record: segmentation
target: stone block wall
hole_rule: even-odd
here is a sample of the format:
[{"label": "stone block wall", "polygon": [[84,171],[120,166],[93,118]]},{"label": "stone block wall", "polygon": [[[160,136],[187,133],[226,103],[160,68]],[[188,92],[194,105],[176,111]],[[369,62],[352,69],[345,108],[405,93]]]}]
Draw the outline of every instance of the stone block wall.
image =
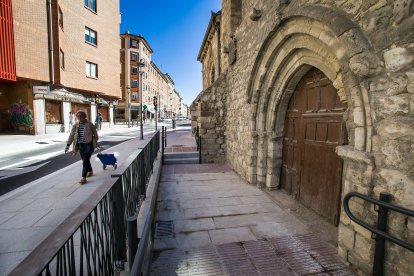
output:
[{"label": "stone block wall", "polygon": [[[310,67],[316,67],[328,77],[336,89],[341,100],[348,108],[344,118],[348,135],[348,144],[337,148],[338,155],[343,159],[342,198],[352,190],[378,199],[381,191],[392,194],[392,203],[414,210],[414,131],[414,0],[379,1],[283,0],[271,0],[255,1],[239,1],[241,17],[234,31],[225,29],[220,31],[225,37],[222,42],[236,41],[235,60],[230,61],[230,52],[223,55],[227,67],[218,80],[200,94],[199,112],[208,111],[208,116],[198,118],[198,123],[206,134],[215,128],[214,138],[205,142],[223,141],[219,148],[212,146],[202,155],[207,161],[224,160],[238,173],[252,184],[272,189],[280,185],[281,155],[285,112],[291,95],[301,77]],[[342,209],[338,229],[338,251],[341,257],[355,269],[359,275],[368,275],[372,273],[375,240],[371,238],[371,233],[350,220]],[[385,275],[414,275],[414,253],[387,242],[385,265]],[[414,220],[390,211],[389,218],[389,232],[398,237],[414,243]],[[350,207],[352,211],[369,223],[376,224],[377,213],[371,204],[352,199]],[[224,27],[233,26],[227,17],[237,1],[223,0],[222,21]],[[215,109],[219,95],[223,105],[223,115]],[[219,158],[212,157],[222,150]]]},{"label": "stone block wall", "polygon": [[226,140],[225,135],[226,124],[225,120],[226,112],[226,99],[227,93],[226,89],[227,85],[227,79],[225,74],[216,80],[212,86],[201,92],[191,106],[192,124],[193,133],[195,134],[195,130],[198,125],[201,138],[201,143],[202,163],[224,163],[225,161]]}]

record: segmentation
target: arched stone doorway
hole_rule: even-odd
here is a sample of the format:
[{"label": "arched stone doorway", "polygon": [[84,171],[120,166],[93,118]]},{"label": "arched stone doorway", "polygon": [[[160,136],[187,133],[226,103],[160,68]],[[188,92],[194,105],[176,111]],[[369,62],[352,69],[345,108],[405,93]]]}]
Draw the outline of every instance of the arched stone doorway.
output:
[{"label": "arched stone doorway", "polygon": [[301,79],[295,89],[291,98],[286,112],[284,128],[281,185],[284,189],[302,203],[327,219],[336,226],[339,220],[342,168],[342,161],[335,151],[336,147],[347,143],[346,132],[343,121],[343,117],[346,107],[340,100],[336,90],[331,81],[318,69],[312,68]]}]

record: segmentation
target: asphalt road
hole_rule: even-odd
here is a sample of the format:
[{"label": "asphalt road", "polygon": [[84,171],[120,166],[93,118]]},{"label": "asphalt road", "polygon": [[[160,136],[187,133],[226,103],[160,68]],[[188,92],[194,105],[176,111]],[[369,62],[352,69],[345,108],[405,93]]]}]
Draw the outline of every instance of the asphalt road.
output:
[{"label": "asphalt road", "polygon": [[[54,142],[50,141],[44,148],[31,151],[9,157],[5,160],[0,160],[0,195],[2,195],[60,169],[70,165],[80,160],[79,154],[75,156],[71,154],[65,154],[64,150],[66,143],[64,142]],[[125,133],[113,133],[100,136],[99,144],[106,149],[128,140],[139,136],[139,130],[137,127],[137,130]],[[154,128],[152,127],[144,128],[144,133]],[[95,151],[94,155],[98,153]]]}]

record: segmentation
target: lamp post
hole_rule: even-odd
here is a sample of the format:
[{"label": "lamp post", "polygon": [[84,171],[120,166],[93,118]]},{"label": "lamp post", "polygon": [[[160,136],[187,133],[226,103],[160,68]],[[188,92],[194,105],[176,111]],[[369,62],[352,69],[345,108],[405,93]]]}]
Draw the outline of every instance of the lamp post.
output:
[{"label": "lamp post", "polygon": [[142,76],[144,72],[143,72],[142,68],[145,67],[145,60],[142,58],[141,58],[138,64],[139,69],[139,73],[140,91],[140,140],[142,140],[144,139],[143,134],[143,128],[142,111],[143,104],[142,99],[142,94],[143,90],[142,85]]},{"label": "lamp post", "polygon": [[131,107],[130,90],[130,85],[128,85],[126,86],[127,94],[127,103],[128,119],[128,128],[130,127],[131,117]]}]

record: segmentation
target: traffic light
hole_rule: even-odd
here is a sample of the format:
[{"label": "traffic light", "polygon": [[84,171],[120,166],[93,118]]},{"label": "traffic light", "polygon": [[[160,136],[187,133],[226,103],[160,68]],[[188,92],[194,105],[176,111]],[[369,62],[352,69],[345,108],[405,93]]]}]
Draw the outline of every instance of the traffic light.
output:
[{"label": "traffic light", "polygon": [[157,110],[157,96],[154,96],[153,99],[154,109]]}]

